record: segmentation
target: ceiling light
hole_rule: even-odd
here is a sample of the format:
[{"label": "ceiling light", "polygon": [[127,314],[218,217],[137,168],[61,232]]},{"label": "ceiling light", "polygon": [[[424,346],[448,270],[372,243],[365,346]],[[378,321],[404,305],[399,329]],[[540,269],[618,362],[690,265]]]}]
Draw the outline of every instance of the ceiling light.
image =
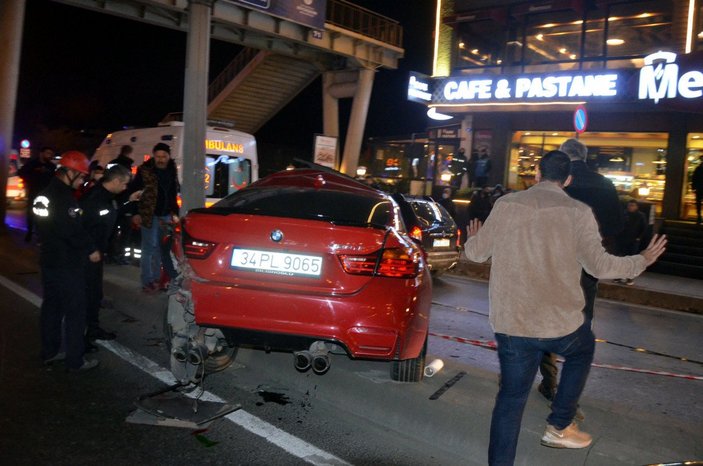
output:
[{"label": "ceiling light", "polygon": [[606,42],[607,44],[612,46],[616,46],[624,44],[625,41],[623,39],[613,38],[612,39],[608,39]]},{"label": "ceiling light", "polygon": [[540,33],[535,36],[537,40],[543,41],[544,39],[544,38],[543,34]]},{"label": "ceiling light", "polygon": [[567,49],[565,48],[560,48],[559,51],[560,53],[565,54],[567,53]]},{"label": "ceiling light", "polygon": [[465,43],[464,42],[460,42],[459,44],[459,48],[463,49],[465,47]]},{"label": "ceiling light", "polygon": [[571,54],[570,56],[569,54],[569,58],[573,60],[577,59],[576,58],[576,55],[575,54]]},{"label": "ceiling light", "polygon": [[478,49],[474,49],[470,51],[474,54],[477,55],[479,54],[479,50]]}]

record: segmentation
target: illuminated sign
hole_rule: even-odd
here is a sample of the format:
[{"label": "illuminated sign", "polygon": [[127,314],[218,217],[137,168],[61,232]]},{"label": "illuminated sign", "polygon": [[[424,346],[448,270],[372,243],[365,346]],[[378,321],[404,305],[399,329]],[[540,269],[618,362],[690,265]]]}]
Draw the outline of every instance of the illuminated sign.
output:
[{"label": "illuminated sign", "polygon": [[612,72],[565,75],[554,75],[527,77],[482,78],[472,79],[465,78],[453,79],[447,79],[442,86],[442,96],[446,102],[462,101],[462,102],[518,99],[522,100],[543,99],[575,99],[580,100],[591,97],[611,97],[617,95],[617,88],[618,74]]},{"label": "illuminated sign", "polygon": [[226,152],[244,153],[244,145],[242,144],[233,143],[220,140],[211,140],[207,139],[205,142],[205,146],[206,150],[214,150]]},{"label": "illuminated sign", "polygon": [[[570,104],[590,102],[612,103],[617,102],[649,102],[656,104],[665,99],[676,99],[680,102],[703,97],[703,69],[692,66],[699,58],[693,55],[685,55],[686,65],[677,63],[677,53],[660,51],[644,57],[642,69],[559,72],[525,75],[500,75],[482,74],[420,79],[416,73],[411,74],[407,99],[430,104],[441,111],[442,106],[456,106],[534,104]],[[427,100],[427,93],[431,93],[431,99]]]},{"label": "illuminated sign", "polygon": [[426,103],[432,101],[432,92],[431,85],[432,79],[428,76],[419,73],[411,72],[408,85],[408,100],[421,103]]},{"label": "illuminated sign", "polygon": [[671,52],[660,52],[644,57],[644,65],[640,71],[639,82],[639,92],[638,96],[640,100],[647,99],[653,100],[655,104],[665,98],[672,99],[678,96],[688,99],[698,98],[703,95],[703,72],[696,70],[686,72],[679,77],[679,65],[675,64],[677,55]]}]

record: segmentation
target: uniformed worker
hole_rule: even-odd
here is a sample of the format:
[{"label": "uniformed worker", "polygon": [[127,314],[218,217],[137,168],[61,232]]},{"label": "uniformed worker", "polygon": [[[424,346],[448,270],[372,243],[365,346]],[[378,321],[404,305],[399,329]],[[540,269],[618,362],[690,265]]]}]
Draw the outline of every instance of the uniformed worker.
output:
[{"label": "uniformed worker", "polygon": [[[119,213],[122,206],[116,201],[116,196],[126,190],[131,177],[131,172],[122,165],[115,164],[109,167],[104,173],[101,179],[80,198],[79,204],[83,212],[82,218],[85,229],[91,237],[100,254],[104,257],[108,250],[110,237]],[[101,328],[99,324],[99,311],[103,296],[103,261],[92,262],[86,258],[85,262],[86,280],[86,352],[95,352],[98,348],[94,345],[93,340],[111,340],[116,338],[115,334]],[[128,202],[137,200],[142,193],[138,190],[130,196]]]},{"label": "uniformed worker", "polygon": [[[68,371],[85,371],[97,366],[99,361],[84,359],[84,338],[86,322],[85,312],[85,261],[98,262],[102,258],[92,239],[83,227],[81,217],[82,213],[73,193],[82,183],[89,170],[88,158],[79,151],[68,151],[62,155],[56,175],[45,189],[34,199],[33,210],[39,231],[40,243],[40,263],[43,292],[40,320],[41,342],[41,357],[46,365],[64,359]],[[65,326],[64,352],[60,352],[62,344],[62,319]]]}]

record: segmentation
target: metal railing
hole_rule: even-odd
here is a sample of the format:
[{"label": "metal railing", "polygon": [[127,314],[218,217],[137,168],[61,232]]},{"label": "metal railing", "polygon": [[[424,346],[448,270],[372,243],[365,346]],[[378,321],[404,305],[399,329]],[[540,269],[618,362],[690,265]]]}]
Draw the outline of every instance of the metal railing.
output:
[{"label": "metal railing", "polygon": [[[394,46],[402,47],[402,41],[403,29],[398,22],[369,10],[344,0],[327,0],[327,7],[326,22]],[[210,102],[223,91],[226,86],[247,66],[259,52],[259,49],[244,48],[233,60],[208,86],[208,102]]]},{"label": "metal railing", "polygon": [[221,93],[224,89],[253,59],[260,51],[258,49],[248,48],[244,48],[208,86],[208,102],[212,102],[215,97]]},{"label": "metal railing", "polygon": [[403,29],[398,22],[374,12],[344,0],[327,0],[326,17],[326,22],[358,33],[397,47],[402,47],[402,41]]}]

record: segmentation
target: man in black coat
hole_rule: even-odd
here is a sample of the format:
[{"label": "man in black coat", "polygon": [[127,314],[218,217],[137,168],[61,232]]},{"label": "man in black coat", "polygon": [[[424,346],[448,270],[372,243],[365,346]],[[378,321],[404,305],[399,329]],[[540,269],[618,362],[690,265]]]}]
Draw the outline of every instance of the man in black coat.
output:
[{"label": "man in black coat", "polygon": [[[74,192],[82,183],[89,170],[87,156],[77,151],[68,151],[62,155],[56,175],[45,189],[35,197],[32,210],[36,218],[40,240],[40,263],[43,294],[40,317],[41,345],[41,357],[46,365],[65,359],[66,369],[73,371],[83,371],[98,366],[98,361],[84,359],[85,309],[85,263],[89,261],[93,263],[99,262],[101,258],[92,238],[82,226],[82,212],[74,196]],[[63,343],[66,352],[60,351]],[[62,333],[62,321],[65,328]]]},{"label": "man in black coat", "polygon": [[[612,182],[602,175],[590,169],[587,165],[588,148],[576,139],[568,139],[561,145],[560,150],[570,156],[572,183],[564,189],[572,197],[590,206],[598,223],[603,245],[607,251],[614,254],[616,250],[616,237],[623,228],[623,216],[617,192]],[[543,379],[538,388],[541,394],[551,402],[556,392],[558,370],[556,366],[556,355],[548,353],[543,357],[540,369]],[[585,298],[584,315],[584,321],[590,324],[593,319],[595,299],[597,294],[598,279],[582,270],[581,285]],[[578,412],[578,417],[582,417],[582,413]]]},{"label": "man in black coat", "polygon": [[[116,164],[106,170],[102,178],[78,201],[83,211],[83,225],[103,257],[108,250],[109,240],[119,213],[121,206],[115,199],[117,195],[125,191],[131,178],[131,172],[122,165]],[[110,340],[116,337],[114,333],[103,330],[99,325],[99,311],[103,296],[103,261],[97,262],[86,262],[86,352],[97,351],[97,347],[93,344],[93,340]],[[135,192],[130,196],[129,201],[137,200],[141,192]]]}]

